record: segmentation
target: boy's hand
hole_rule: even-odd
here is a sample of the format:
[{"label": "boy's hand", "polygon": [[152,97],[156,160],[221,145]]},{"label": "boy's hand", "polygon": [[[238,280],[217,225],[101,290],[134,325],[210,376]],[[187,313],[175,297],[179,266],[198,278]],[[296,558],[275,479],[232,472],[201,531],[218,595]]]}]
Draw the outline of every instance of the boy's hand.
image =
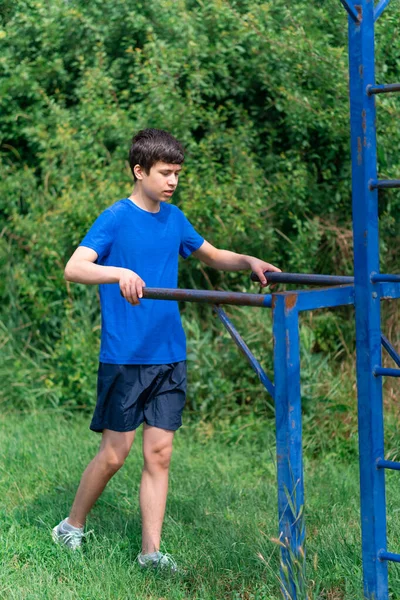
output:
[{"label": "boy's hand", "polygon": [[258,277],[261,283],[261,286],[264,287],[268,285],[268,282],[263,272],[269,271],[280,272],[282,270],[269,263],[263,261],[254,257],[250,257],[249,264],[251,269]]},{"label": "boy's hand", "polygon": [[120,290],[121,294],[127,301],[133,305],[137,305],[140,303],[139,299],[143,297],[143,288],[146,284],[140,277],[140,276],[131,270],[122,268],[121,271],[121,275],[119,281]]}]

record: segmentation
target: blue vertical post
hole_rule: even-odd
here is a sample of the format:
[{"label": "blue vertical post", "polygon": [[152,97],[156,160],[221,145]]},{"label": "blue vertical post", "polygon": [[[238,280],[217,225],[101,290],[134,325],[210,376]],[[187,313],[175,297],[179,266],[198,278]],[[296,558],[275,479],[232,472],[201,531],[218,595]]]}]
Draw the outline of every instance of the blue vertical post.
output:
[{"label": "blue vertical post", "polygon": [[370,189],[370,181],[377,179],[375,114],[375,97],[367,95],[367,85],[375,85],[374,62],[374,2],[370,0],[358,0],[356,8],[359,16],[357,21],[349,17],[350,114],[351,126],[352,180],[356,330],[359,434],[361,514],[364,595],[367,599],[388,600],[387,563],[379,561],[378,552],[386,549],[386,518],[384,469],[377,469],[377,460],[384,457],[384,441],[381,379],[373,374],[374,367],[381,364],[380,297],[378,285],[371,282],[371,275],[379,272],[379,249],[377,189]]},{"label": "blue vertical post", "polygon": [[298,313],[296,305],[297,293],[273,294],[273,308],[275,400],[277,455],[279,530],[280,541],[283,545],[281,549],[281,587],[285,597],[291,600],[304,598],[305,584],[305,566],[304,540],[305,536],[304,519],[304,493],[302,451],[302,436],[300,382],[300,359]]}]

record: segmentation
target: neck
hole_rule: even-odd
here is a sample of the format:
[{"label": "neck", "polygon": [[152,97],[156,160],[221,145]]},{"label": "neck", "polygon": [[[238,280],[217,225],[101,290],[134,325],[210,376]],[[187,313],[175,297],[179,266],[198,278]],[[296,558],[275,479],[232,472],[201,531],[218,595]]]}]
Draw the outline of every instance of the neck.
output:
[{"label": "neck", "polygon": [[131,194],[128,198],[135,204],[142,209],[148,212],[154,213],[158,213],[160,210],[160,201],[156,201],[150,198],[145,194],[143,192],[136,184]]}]

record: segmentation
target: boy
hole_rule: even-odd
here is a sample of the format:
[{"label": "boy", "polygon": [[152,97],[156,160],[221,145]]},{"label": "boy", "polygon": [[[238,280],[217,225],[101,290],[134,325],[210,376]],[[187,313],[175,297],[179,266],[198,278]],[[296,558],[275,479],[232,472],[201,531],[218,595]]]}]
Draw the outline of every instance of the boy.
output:
[{"label": "boy", "polygon": [[133,138],[129,157],[135,185],[130,196],[113,204],[100,215],[66,265],[65,277],[68,281],[100,285],[102,325],[97,402],[90,428],[103,434],[99,451],[84,472],[69,516],[53,529],[53,539],[75,550],[81,545],[86,516],[110,479],[122,466],[131,448],[137,427],[143,422],[143,450],[144,462],[140,490],[140,505],[142,521],[142,550],[137,559],[140,567],[157,566],[176,571],[176,564],[170,555],[159,552],[160,540],[168,489],[168,473],[175,431],[180,427],[186,392],[186,344],[177,302],[154,300],[141,301],[144,286],[177,288],[178,256],[185,258],[192,254],[209,266],[225,270],[249,269],[257,273],[263,286],[267,285],[264,271],[280,271],[276,267],[256,258],[215,248],[201,237],[177,207],[167,203],[176,189],[184,158],[183,147],[173,136],[163,130],[145,129]]}]

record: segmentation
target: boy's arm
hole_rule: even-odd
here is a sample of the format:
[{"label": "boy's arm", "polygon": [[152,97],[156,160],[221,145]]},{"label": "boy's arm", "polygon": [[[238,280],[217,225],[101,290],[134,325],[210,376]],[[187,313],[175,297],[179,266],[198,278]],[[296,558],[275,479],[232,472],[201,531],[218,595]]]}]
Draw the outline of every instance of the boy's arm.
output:
[{"label": "boy's arm", "polygon": [[264,275],[264,271],[273,271],[280,272],[281,270],[271,264],[252,256],[239,254],[226,250],[216,248],[206,241],[205,241],[197,251],[193,252],[193,256],[199,259],[207,265],[220,270],[235,271],[249,269],[257,274],[263,286],[267,285],[267,281]]},{"label": "boy's arm", "polygon": [[83,246],[79,246],[69,260],[65,268],[64,276],[67,281],[86,284],[96,284],[119,283],[122,296],[129,302],[134,305],[139,304],[139,300],[143,295],[142,289],[146,283],[141,279],[139,275],[132,271],[121,267],[106,266],[95,264],[98,255],[93,249]]}]

